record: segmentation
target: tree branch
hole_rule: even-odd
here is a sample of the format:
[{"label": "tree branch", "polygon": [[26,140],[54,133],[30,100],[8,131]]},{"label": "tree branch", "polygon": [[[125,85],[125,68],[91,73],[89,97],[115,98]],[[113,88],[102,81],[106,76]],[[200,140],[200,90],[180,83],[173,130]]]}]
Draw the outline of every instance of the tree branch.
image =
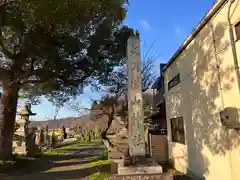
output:
[{"label": "tree branch", "polygon": [[0,44],[2,51],[7,57],[11,58],[15,55],[11,53],[5,46],[3,42],[2,30],[0,28]]},{"label": "tree branch", "polygon": [[45,82],[42,80],[22,80],[24,81],[20,81],[22,85],[29,83],[34,84],[39,84]]},{"label": "tree branch", "polygon": [[2,0],[0,3],[0,8],[2,8],[14,2],[16,0]]},{"label": "tree branch", "polygon": [[10,86],[11,85],[15,83],[20,83],[22,79],[23,80],[26,79],[30,77],[32,72],[34,71],[34,67],[33,66],[35,61],[32,59],[30,63],[30,67],[26,73],[25,73],[21,76],[20,76],[17,78],[12,82],[11,82]]}]

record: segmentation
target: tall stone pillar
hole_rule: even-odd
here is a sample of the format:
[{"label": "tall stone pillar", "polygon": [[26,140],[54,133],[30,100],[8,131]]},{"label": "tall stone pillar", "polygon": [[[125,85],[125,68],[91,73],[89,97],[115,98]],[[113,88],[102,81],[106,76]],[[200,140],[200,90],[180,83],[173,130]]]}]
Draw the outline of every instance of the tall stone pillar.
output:
[{"label": "tall stone pillar", "polygon": [[140,58],[140,41],[138,37],[134,36],[129,38],[127,46],[128,74],[128,127],[129,149],[126,153],[122,162],[121,159],[118,163],[118,176],[110,179],[136,179],[140,180],[145,179],[167,179],[172,180],[172,177],[167,178],[162,174],[162,167],[156,163],[156,162],[153,158],[146,155],[145,148],[144,116],[142,90]]},{"label": "tall stone pillar", "polygon": [[132,157],[145,156],[145,151],[144,130],[144,116],[143,107],[142,86],[141,79],[140,50],[140,41],[138,37],[134,36],[133,36],[128,39],[127,55],[128,65],[128,118],[129,140],[129,155]]}]

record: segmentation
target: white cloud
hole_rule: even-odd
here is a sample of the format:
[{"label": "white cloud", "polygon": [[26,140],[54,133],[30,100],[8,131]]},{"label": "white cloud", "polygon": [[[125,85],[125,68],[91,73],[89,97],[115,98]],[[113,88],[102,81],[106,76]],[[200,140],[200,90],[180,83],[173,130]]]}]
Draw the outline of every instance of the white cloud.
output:
[{"label": "white cloud", "polygon": [[141,20],[140,22],[141,26],[145,29],[151,29],[151,27],[148,21],[146,20]]}]

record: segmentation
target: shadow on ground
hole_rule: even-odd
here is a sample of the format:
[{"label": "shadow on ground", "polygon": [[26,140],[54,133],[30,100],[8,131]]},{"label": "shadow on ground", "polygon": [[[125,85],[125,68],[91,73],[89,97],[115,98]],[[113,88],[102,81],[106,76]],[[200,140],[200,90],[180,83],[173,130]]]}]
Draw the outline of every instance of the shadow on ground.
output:
[{"label": "shadow on ground", "polygon": [[191,178],[187,175],[175,170],[171,164],[169,163],[166,164],[166,163],[162,164],[159,165],[161,165],[163,169],[163,173],[169,173],[173,174],[173,180],[194,180]]},{"label": "shadow on ground", "polygon": [[104,148],[100,145],[90,145],[87,147],[80,147],[64,149],[65,154],[57,155],[44,155],[39,158],[33,160],[29,160],[25,163],[23,168],[13,169],[9,170],[8,172],[4,171],[4,178],[1,177],[0,179],[13,180],[19,180],[23,179],[25,180],[36,179],[34,180],[41,179],[47,179],[51,180],[58,179],[82,179],[86,178],[92,174],[99,172],[110,172],[111,168],[110,164],[97,165],[92,167],[90,163],[101,159],[101,156],[103,152]]},{"label": "shadow on ground", "polygon": [[[75,169],[63,171],[53,172],[44,172],[37,174],[33,174],[35,179],[44,179],[42,178],[49,180],[65,179],[69,180],[74,179],[79,179],[86,178],[91,175],[98,172],[104,172],[109,173],[111,169],[110,165],[108,164],[104,165],[101,165],[93,167],[88,167],[81,169]],[[25,179],[27,180],[33,178],[33,176],[22,176],[24,177],[20,177],[20,179]],[[19,178],[17,178],[18,180],[19,180]]]}]

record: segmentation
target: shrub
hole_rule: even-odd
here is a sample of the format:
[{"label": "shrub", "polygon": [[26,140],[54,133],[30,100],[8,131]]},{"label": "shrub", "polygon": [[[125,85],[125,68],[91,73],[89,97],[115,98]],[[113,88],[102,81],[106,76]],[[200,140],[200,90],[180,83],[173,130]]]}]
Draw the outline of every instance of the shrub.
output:
[{"label": "shrub", "polygon": [[87,127],[80,133],[80,134],[78,138],[78,139],[84,143],[89,143],[93,140],[101,139],[100,138],[101,136],[101,132],[99,128],[97,127],[93,129],[91,129]]}]

